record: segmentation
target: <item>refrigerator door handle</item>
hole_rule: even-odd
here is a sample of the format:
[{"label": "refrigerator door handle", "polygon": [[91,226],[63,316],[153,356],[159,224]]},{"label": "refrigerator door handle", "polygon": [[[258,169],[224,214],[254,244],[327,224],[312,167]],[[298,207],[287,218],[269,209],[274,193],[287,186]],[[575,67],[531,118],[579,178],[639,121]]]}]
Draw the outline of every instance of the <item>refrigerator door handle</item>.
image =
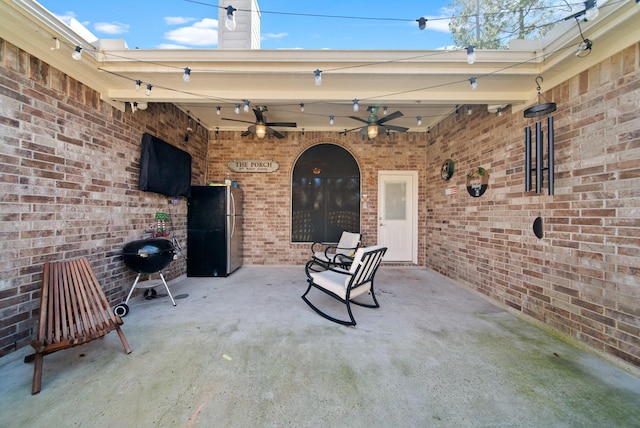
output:
[{"label": "refrigerator door handle", "polygon": [[233,237],[235,232],[235,224],[236,220],[235,215],[236,211],[235,202],[235,198],[233,193],[230,188],[229,190],[230,200],[230,209],[229,216],[230,216],[232,220],[232,224],[231,228],[230,237]]}]

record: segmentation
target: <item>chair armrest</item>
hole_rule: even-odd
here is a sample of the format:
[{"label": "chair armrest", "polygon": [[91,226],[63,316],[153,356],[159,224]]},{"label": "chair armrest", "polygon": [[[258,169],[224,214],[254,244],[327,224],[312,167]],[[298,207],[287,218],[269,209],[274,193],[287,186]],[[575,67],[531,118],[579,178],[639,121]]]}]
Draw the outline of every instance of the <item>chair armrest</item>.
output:
[{"label": "chair armrest", "polygon": [[341,274],[348,275],[352,275],[352,273],[345,269],[338,267],[333,267],[326,263],[325,263],[315,258],[306,263],[305,268],[305,272],[308,278],[308,279],[312,280],[311,272],[333,271]]},{"label": "chair armrest", "polygon": [[[311,252],[313,253],[323,251],[325,246],[330,244],[323,242],[313,242],[311,245]],[[324,247],[321,249],[319,248],[317,249],[314,247],[319,246]]]}]

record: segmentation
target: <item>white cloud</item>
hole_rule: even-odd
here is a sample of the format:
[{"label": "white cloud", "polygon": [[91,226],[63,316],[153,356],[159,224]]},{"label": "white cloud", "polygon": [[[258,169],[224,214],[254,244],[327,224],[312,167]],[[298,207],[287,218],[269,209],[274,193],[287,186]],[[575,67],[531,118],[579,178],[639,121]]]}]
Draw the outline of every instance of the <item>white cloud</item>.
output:
[{"label": "white cloud", "polygon": [[95,31],[106,34],[115,35],[124,33],[128,32],[129,24],[120,23],[116,22],[107,23],[103,22],[99,22],[94,24]]},{"label": "white cloud", "polygon": [[164,20],[167,25],[180,25],[195,21],[196,20],[195,18],[185,17],[163,17]]},{"label": "white cloud", "polygon": [[197,22],[190,26],[178,28],[165,33],[164,37],[171,41],[182,45],[191,46],[209,46],[217,44],[218,36],[218,20],[207,18]]},{"label": "white cloud", "polygon": [[[450,20],[446,17],[441,16],[436,16],[428,17],[427,15],[426,29],[435,31],[439,32],[448,33],[450,32],[449,25]],[[448,19],[442,19],[446,18]]]},{"label": "white cloud", "polygon": [[279,32],[281,33],[268,33],[261,35],[261,39],[263,40],[272,39],[280,39],[288,36],[288,33],[284,32]]}]

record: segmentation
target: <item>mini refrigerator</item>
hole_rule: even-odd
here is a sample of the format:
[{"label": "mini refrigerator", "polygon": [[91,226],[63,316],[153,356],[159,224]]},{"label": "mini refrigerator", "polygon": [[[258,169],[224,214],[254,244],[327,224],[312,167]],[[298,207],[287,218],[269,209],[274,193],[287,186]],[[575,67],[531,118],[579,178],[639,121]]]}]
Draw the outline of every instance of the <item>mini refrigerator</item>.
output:
[{"label": "mini refrigerator", "polygon": [[240,189],[232,186],[191,186],[191,195],[188,199],[187,234],[187,276],[196,277],[214,277],[227,276],[239,268],[242,264],[242,193]]}]

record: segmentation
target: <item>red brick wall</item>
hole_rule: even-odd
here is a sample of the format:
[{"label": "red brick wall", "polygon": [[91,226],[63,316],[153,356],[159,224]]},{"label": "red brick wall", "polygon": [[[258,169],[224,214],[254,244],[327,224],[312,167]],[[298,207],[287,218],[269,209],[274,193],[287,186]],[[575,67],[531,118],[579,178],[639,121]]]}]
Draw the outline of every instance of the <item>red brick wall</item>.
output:
[{"label": "red brick wall", "polygon": [[[171,211],[177,239],[186,242],[186,204],[183,197],[178,206],[169,206],[167,197],[137,190],[141,137],[145,131],[193,154],[194,178],[204,176],[207,133],[200,127],[184,142],[188,118],[173,106],[150,104],[148,110],[132,114],[129,108],[124,113],[101,101],[98,93],[0,39],[0,193],[2,199],[0,214],[0,356],[31,342],[33,328],[37,322],[42,262],[87,256],[110,301],[118,301],[125,297],[135,277],[122,263],[119,254],[124,243],[143,237],[143,231],[149,228],[157,211]],[[186,271],[184,259],[172,263],[165,272],[172,279]]]},{"label": "red brick wall", "polygon": [[[245,234],[244,238],[245,264],[260,264],[303,265],[310,257],[310,244],[291,243],[290,227],[291,199],[291,173],[296,160],[307,148],[320,143],[330,143],[342,146],[352,154],[358,163],[361,173],[361,193],[369,196],[368,208],[361,207],[361,226],[363,245],[374,245],[377,240],[377,175],[379,170],[417,170],[423,183],[426,171],[426,135],[421,133],[403,134],[393,134],[389,136],[381,136],[371,141],[356,133],[348,134],[321,132],[289,132],[285,139],[268,138],[261,140],[251,136],[243,138],[237,133],[221,132],[217,135],[212,133],[209,153],[208,172],[210,181],[222,181],[228,171],[227,165],[232,160],[243,159],[276,160],[281,167],[275,173],[237,173],[232,178],[238,181],[244,193]],[[419,190],[419,220],[423,225],[426,215],[424,187],[421,183]],[[418,260],[420,265],[424,265],[424,239],[420,237]]]},{"label": "red brick wall", "polygon": [[[524,190],[524,128],[536,119],[524,119],[522,111],[512,115],[509,110],[501,117],[487,113],[486,108],[474,108],[472,116],[461,113],[448,118],[435,129],[427,146],[428,174],[426,181],[428,216],[426,223],[427,265],[485,295],[597,349],[640,366],[640,96],[639,45],[634,45],[543,94],[544,100],[558,103],[555,117],[555,196],[547,196],[546,188],[542,197]],[[483,167],[490,173],[489,190],[480,198],[469,197],[464,174],[476,167]],[[456,162],[456,171],[450,183],[458,187],[457,195],[445,196],[439,191],[447,186],[438,176],[439,166],[448,156]],[[539,240],[533,235],[532,224],[538,214],[543,218],[545,236]]]}]

